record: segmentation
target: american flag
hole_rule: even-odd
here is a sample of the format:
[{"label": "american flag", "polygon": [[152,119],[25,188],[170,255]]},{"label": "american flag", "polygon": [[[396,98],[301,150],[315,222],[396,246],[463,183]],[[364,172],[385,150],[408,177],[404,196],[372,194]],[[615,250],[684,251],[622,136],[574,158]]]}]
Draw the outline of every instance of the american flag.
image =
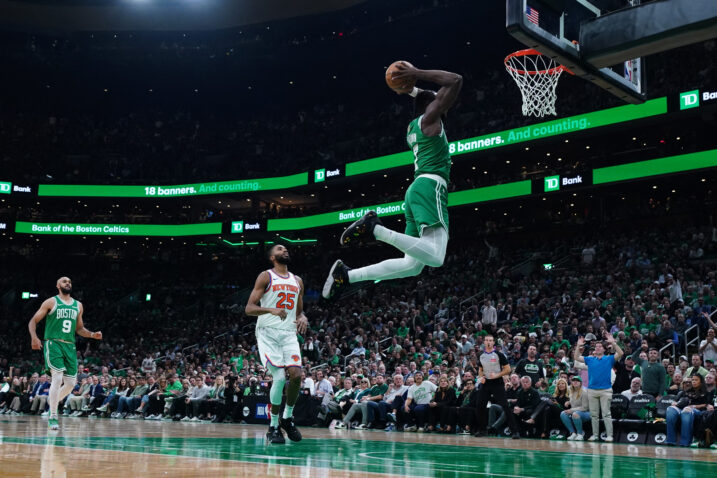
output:
[{"label": "american flag", "polygon": [[531,22],[537,25],[539,25],[539,13],[536,9],[526,5],[526,15]]}]

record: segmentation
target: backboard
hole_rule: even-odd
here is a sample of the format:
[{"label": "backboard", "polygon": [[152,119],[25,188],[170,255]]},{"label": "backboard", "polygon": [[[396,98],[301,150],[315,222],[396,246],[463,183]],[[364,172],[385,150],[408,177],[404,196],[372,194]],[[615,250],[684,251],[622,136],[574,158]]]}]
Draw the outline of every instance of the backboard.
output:
[{"label": "backboard", "polygon": [[629,103],[640,103],[646,100],[645,67],[645,56],[717,37],[717,0],[506,0],[506,26],[509,33],[528,47],[537,50],[571,70],[574,74],[594,83]]},{"label": "backboard", "polygon": [[594,83],[629,103],[640,103],[646,100],[646,89],[644,71],[644,63],[642,58],[631,58],[613,65],[597,67],[585,60],[581,53],[580,35],[582,25],[603,15],[639,4],[639,0],[507,0],[506,25],[509,33],[528,47],[535,49],[566,67],[576,75]]}]

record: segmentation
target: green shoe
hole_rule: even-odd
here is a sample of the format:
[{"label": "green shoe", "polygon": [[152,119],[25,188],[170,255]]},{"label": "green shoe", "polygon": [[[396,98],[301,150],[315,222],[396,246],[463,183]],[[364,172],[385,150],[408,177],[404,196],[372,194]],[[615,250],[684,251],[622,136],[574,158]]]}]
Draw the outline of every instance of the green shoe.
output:
[{"label": "green shoe", "polygon": [[51,430],[59,430],[59,424],[57,419],[55,418],[50,418],[48,421],[48,429]]}]

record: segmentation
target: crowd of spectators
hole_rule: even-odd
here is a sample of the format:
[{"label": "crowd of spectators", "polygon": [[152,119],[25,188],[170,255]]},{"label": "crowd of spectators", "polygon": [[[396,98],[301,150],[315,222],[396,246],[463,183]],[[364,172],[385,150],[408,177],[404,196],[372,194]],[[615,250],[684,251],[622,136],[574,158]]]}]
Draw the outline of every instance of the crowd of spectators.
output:
[{"label": "crowd of spectators", "polygon": [[[596,350],[606,336],[610,347],[624,351],[624,357],[615,356],[610,390],[630,398],[641,391],[659,397],[682,394],[666,418],[671,427],[687,413],[708,411],[712,408],[715,372],[714,313],[717,306],[714,287],[717,246],[713,230],[682,226],[673,230],[606,231],[581,244],[565,238],[551,242],[534,232],[535,240],[564,255],[561,267],[553,269],[515,267],[531,251],[502,240],[500,255],[465,237],[456,239],[444,266],[413,279],[362,289],[335,303],[307,301],[310,330],[301,337],[305,392],[320,399],[319,423],[361,428],[379,426],[481,434],[515,420],[515,432],[547,436],[549,424],[561,420],[576,437],[595,406],[576,390],[588,386],[590,374],[575,363],[577,348],[584,339]],[[251,319],[242,316],[243,300],[236,294],[215,303],[211,289],[194,290],[191,280],[176,297],[185,296],[185,304],[173,304],[174,298],[147,311],[132,303],[88,302],[87,324],[107,325],[106,340],[96,345],[78,339],[81,376],[77,389],[65,404],[66,413],[193,420],[241,419],[241,397],[265,392],[272,379],[257,358]],[[2,342],[3,350],[0,367],[6,379],[0,403],[9,412],[43,410],[42,395],[30,373],[40,372],[40,361],[16,338]],[[474,413],[482,387],[480,357],[490,333],[510,370],[505,376],[509,410],[495,403],[484,420]],[[310,284],[325,273],[321,251],[303,249],[295,268]],[[140,280],[167,277],[151,275],[152,260],[133,266]],[[692,397],[689,387],[698,373],[707,393]],[[81,292],[101,297],[101,278],[96,291],[88,284]],[[144,380],[156,382],[154,395],[142,388]],[[10,326],[21,338],[23,320]],[[549,403],[540,403],[540,395],[555,395]],[[687,346],[687,341],[698,335],[700,340]],[[203,270],[197,269],[197,277],[206,280]]]}]

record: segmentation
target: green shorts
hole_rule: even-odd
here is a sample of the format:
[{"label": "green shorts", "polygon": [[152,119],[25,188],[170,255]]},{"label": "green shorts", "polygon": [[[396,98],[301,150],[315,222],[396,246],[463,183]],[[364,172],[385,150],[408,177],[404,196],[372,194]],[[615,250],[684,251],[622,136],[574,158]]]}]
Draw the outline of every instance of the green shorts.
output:
[{"label": "green shorts", "polygon": [[61,342],[53,339],[49,339],[44,341],[44,356],[45,368],[48,374],[55,372],[61,372],[68,377],[76,377],[77,373],[77,361],[76,348],[74,343]]},{"label": "green shorts", "polygon": [[448,231],[447,188],[440,183],[433,179],[425,177],[417,177],[409,187],[405,196],[405,211],[406,225],[405,234],[414,237],[420,237],[425,227],[440,225]]}]

